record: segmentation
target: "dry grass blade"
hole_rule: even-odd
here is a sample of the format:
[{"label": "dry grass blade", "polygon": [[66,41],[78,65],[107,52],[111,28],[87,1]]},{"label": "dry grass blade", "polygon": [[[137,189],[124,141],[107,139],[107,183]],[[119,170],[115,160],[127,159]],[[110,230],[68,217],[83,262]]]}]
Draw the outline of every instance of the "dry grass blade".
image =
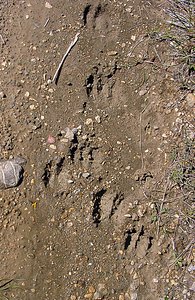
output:
[{"label": "dry grass blade", "polygon": [[174,261],[174,262],[169,265],[169,269],[170,268],[177,263],[177,261],[187,253],[193,246],[195,242],[194,238],[193,240],[191,240],[185,248],[177,257]]},{"label": "dry grass blade", "polygon": [[9,291],[20,287],[19,286],[16,282],[18,280],[12,279],[0,279],[0,300],[3,300],[8,299],[5,294],[6,292],[10,292]]},{"label": "dry grass blade", "polygon": [[194,0],[168,0],[169,6],[166,10],[166,12],[169,16],[168,22],[170,25],[169,32],[167,35],[167,41],[168,39],[173,50],[173,56],[179,65],[178,70],[178,78],[182,85],[183,88],[194,89],[195,85],[195,4]]}]

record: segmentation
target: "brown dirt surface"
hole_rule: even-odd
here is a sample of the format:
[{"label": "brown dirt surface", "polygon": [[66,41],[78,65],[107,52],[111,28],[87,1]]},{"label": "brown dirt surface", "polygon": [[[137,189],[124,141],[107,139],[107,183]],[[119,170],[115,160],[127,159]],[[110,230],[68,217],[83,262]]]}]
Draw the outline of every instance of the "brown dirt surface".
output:
[{"label": "brown dirt surface", "polygon": [[[0,1],[0,52],[0,100],[1,104],[0,143],[1,158],[8,159],[19,156],[26,159],[23,182],[17,187],[0,191],[0,262],[0,296],[19,300],[75,300],[84,299],[149,300],[192,299],[194,290],[193,276],[192,225],[188,226],[189,217],[182,218],[182,212],[186,217],[184,202],[179,189],[171,181],[168,175],[173,167],[170,163],[173,148],[182,142],[182,126],[186,125],[188,136],[192,139],[193,93],[187,99],[179,91],[171,73],[172,61],[167,43],[154,38],[152,33],[162,28],[165,16],[163,10],[164,1],[118,0],[81,1],[77,0],[20,1]],[[71,42],[79,31],[79,38],[66,59],[56,85],[52,80],[59,63]]]}]

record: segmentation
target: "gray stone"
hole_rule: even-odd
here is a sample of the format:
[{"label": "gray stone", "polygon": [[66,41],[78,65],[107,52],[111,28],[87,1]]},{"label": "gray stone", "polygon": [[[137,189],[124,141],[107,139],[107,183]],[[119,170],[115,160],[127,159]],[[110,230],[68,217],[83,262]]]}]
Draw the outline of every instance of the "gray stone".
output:
[{"label": "gray stone", "polygon": [[21,157],[16,157],[18,158],[8,160],[4,160],[0,161],[0,189],[6,189],[8,188],[15,187],[22,181],[23,175],[23,169],[22,164],[26,163],[26,160]]}]

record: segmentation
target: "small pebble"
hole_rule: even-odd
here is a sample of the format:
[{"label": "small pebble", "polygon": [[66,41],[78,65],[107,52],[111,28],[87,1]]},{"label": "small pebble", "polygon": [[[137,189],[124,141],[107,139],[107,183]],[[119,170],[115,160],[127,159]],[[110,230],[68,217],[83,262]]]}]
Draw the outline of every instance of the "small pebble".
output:
[{"label": "small pebble", "polygon": [[30,95],[31,94],[27,91],[25,94],[25,96],[27,99]]},{"label": "small pebble", "polygon": [[96,290],[95,289],[93,286],[89,286],[88,292],[91,293],[95,293]]},{"label": "small pebble", "polygon": [[69,140],[70,142],[74,140],[76,132],[78,131],[76,130],[78,129],[74,128],[72,130],[68,128],[66,128],[66,131],[65,138]]},{"label": "small pebble", "polygon": [[131,293],[130,297],[132,297],[129,299],[133,300],[137,300],[137,293]]},{"label": "small pebble", "polygon": [[48,144],[54,144],[55,142],[55,138],[53,136],[49,135],[47,141]]},{"label": "small pebble", "polygon": [[195,271],[195,266],[191,264],[190,266],[189,264],[188,271],[188,272],[192,272]]},{"label": "small pebble", "polygon": [[118,54],[117,51],[110,51],[106,53],[108,54],[106,55],[111,56],[116,56]]},{"label": "small pebble", "polygon": [[82,177],[86,179],[89,177],[90,177],[90,173],[86,172],[84,172],[83,174],[82,172]]},{"label": "small pebble", "polygon": [[191,93],[190,93],[186,96],[186,100],[189,107],[192,108],[195,106],[195,95]]},{"label": "small pebble", "polygon": [[56,150],[57,149],[56,145],[52,144],[51,143],[50,147],[52,150]]},{"label": "small pebble", "polygon": [[4,92],[0,92],[0,99],[6,98],[6,96]]},{"label": "small pebble", "polygon": [[35,108],[35,105],[33,104],[28,107],[32,110],[36,109]]},{"label": "small pebble", "polygon": [[68,180],[69,185],[70,184],[73,184],[75,182],[72,180]]},{"label": "small pebble", "polygon": [[104,298],[103,294],[102,296],[101,293],[96,291],[93,296],[93,300],[100,300]]},{"label": "small pebble", "polygon": [[195,291],[195,281],[194,281],[189,289],[193,291],[194,293]]},{"label": "small pebble", "polygon": [[84,298],[87,299],[92,299],[93,295],[94,294],[88,293],[84,295]]},{"label": "small pebble", "polygon": [[90,125],[93,124],[93,120],[90,118],[88,118],[85,123],[86,125]]},{"label": "small pebble", "polygon": [[130,13],[132,12],[132,8],[134,7],[130,6],[127,8],[126,7],[126,11]]},{"label": "small pebble", "polygon": [[95,118],[95,119],[97,123],[101,123],[101,118],[98,114]]},{"label": "small pebble", "polygon": [[46,8],[51,9],[52,7],[52,5],[48,2],[46,2],[45,5]]},{"label": "small pebble", "polygon": [[59,141],[62,143],[68,143],[69,141],[69,139],[68,138],[64,138]]},{"label": "small pebble", "polygon": [[144,89],[140,91],[139,92],[139,96],[142,96],[146,94],[148,92],[146,91],[148,90]]},{"label": "small pebble", "polygon": [[125,300],[131,300],[130,295],[127,293],[125,293]]}]

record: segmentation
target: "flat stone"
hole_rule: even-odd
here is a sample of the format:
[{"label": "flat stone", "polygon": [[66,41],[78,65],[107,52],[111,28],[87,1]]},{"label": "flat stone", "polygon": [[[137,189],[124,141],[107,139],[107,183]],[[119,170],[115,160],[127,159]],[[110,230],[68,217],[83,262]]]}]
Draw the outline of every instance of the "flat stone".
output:
[{"label": "flat stone", "polygon": [[82,173],[82,177],[86,179],[91,176],[91,174],[87,172],[83,172],[85,173]]}]

